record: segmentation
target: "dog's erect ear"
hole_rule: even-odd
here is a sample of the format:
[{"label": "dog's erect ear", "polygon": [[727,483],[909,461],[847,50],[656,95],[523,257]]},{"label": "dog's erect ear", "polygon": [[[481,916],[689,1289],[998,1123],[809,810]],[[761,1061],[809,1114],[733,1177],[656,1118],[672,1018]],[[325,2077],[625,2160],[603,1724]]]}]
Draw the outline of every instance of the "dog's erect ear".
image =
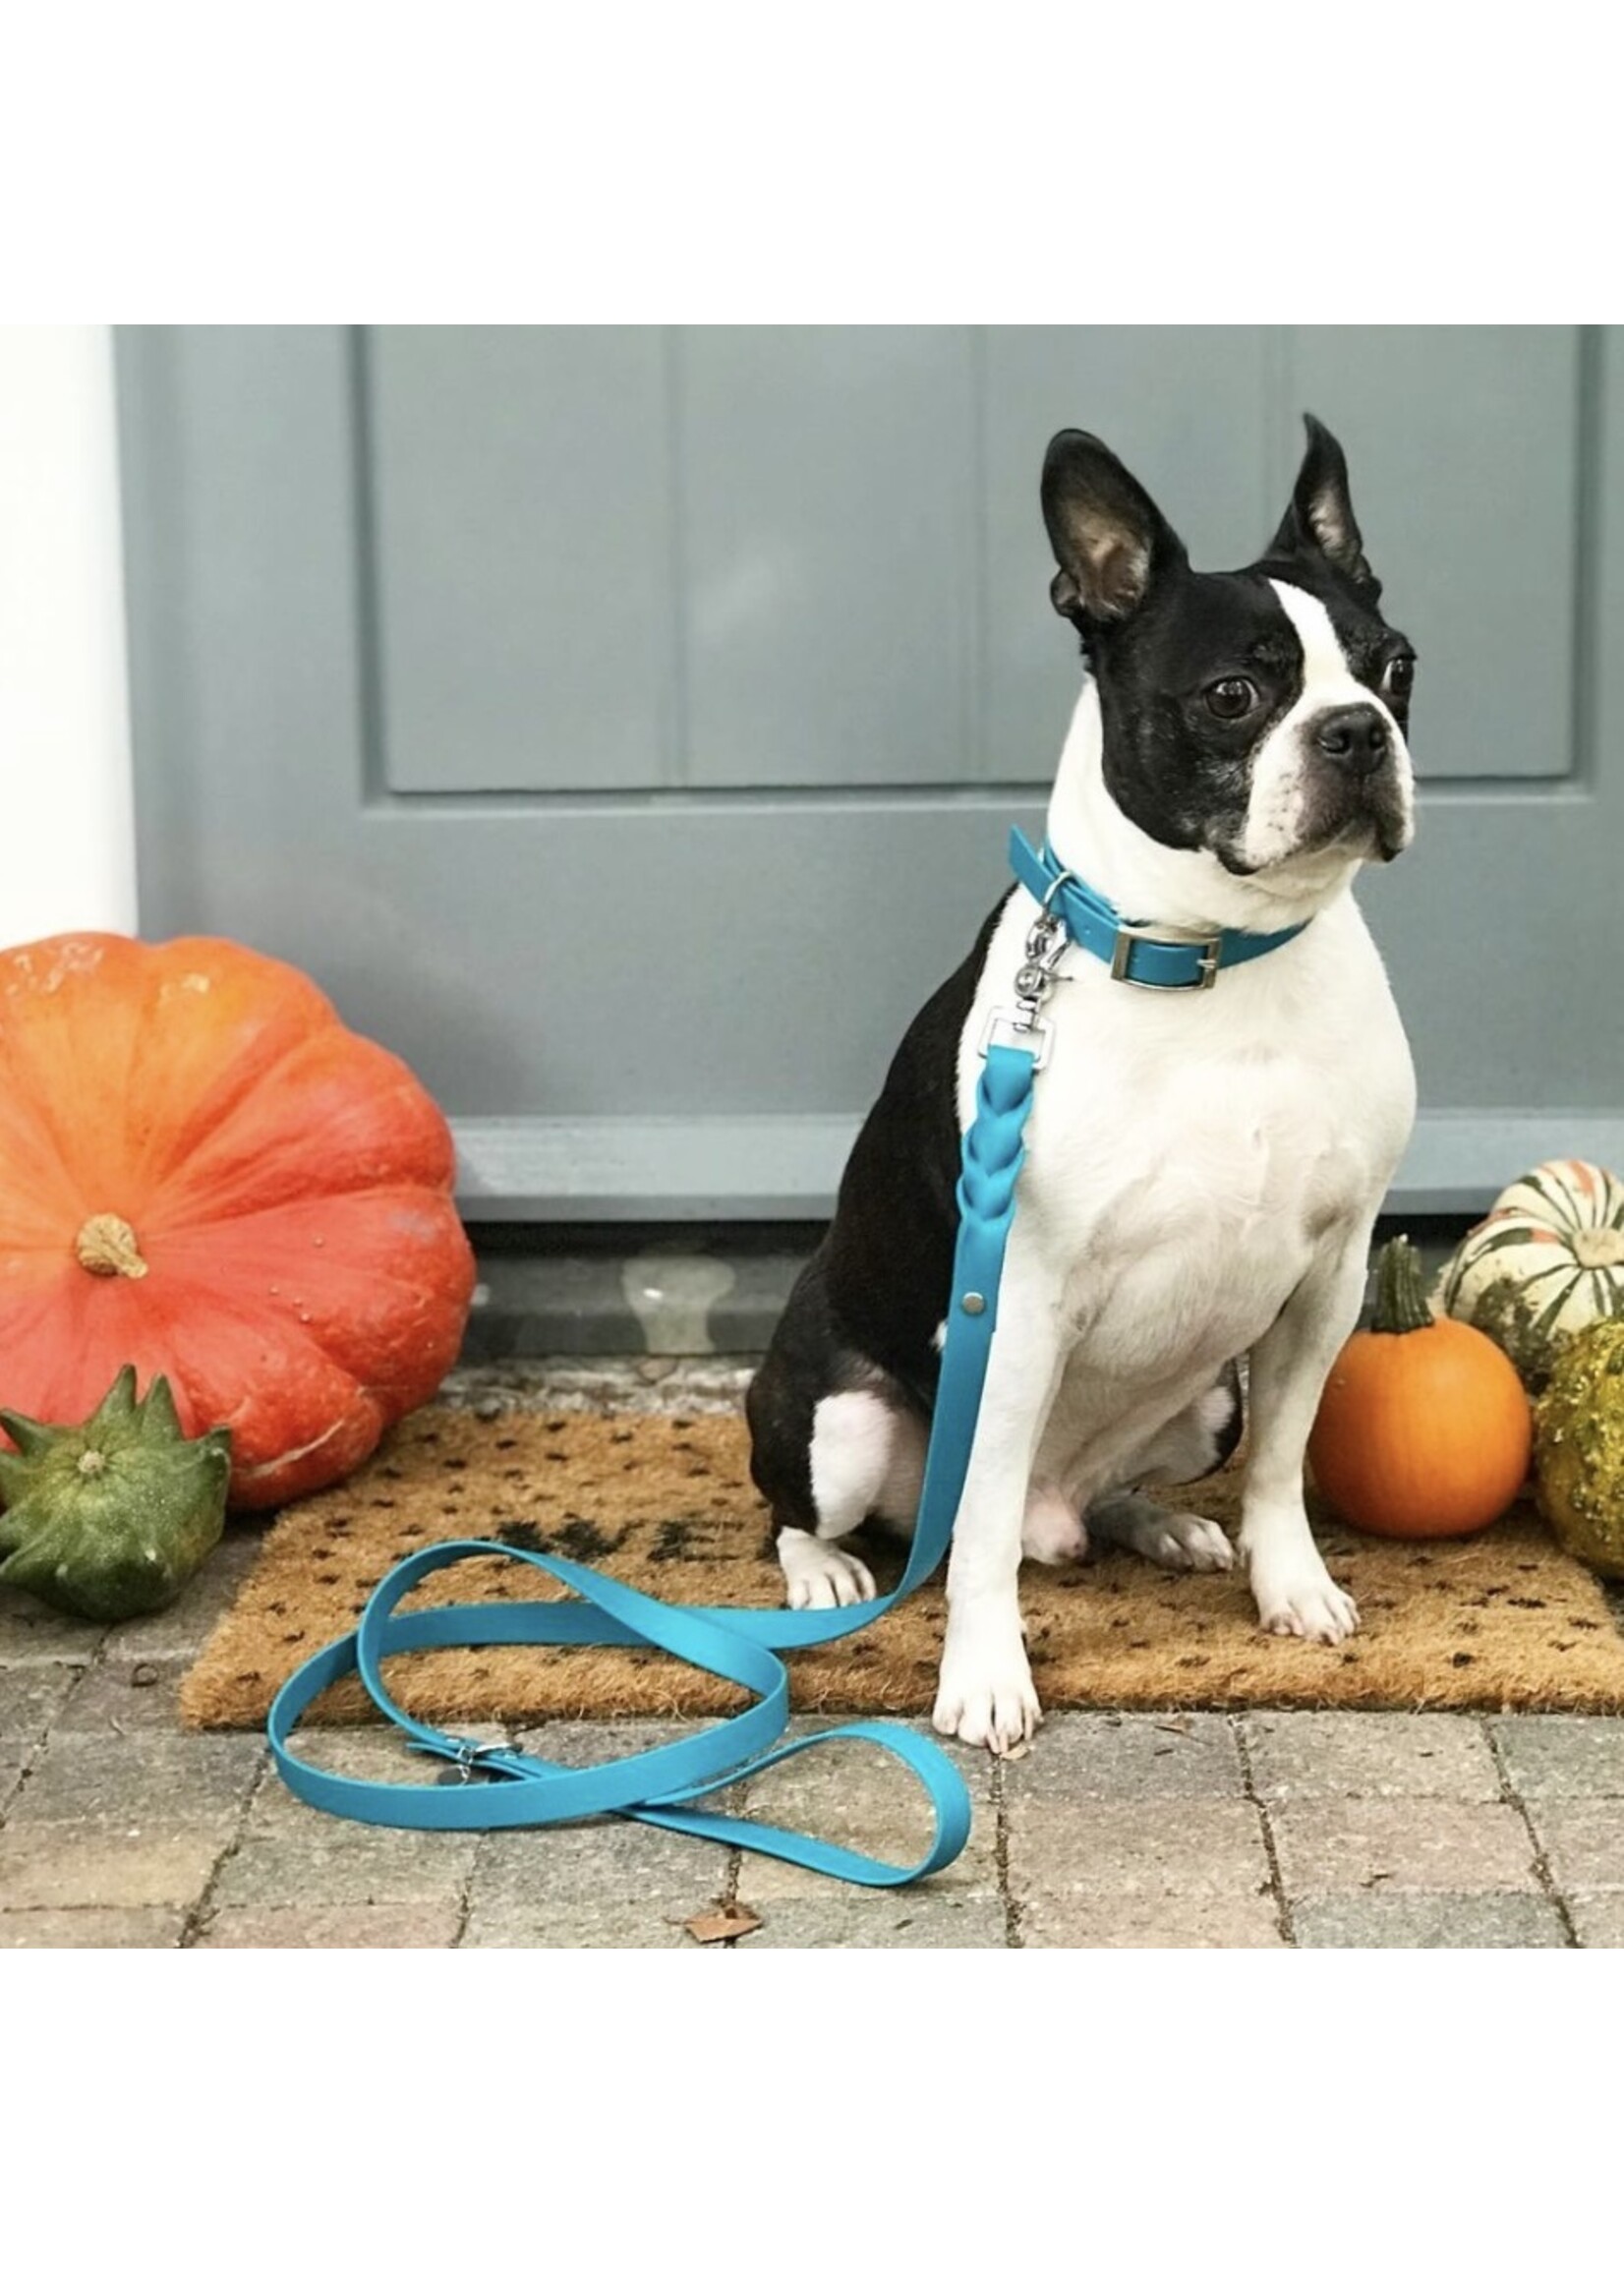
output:
[{"label": "dog's erect ear", "polygon": [[1351,502],[1346,457],[1337,439],[1312,414],[1305,413],[1307,443],[1291,503],[1269,550],[1275,555],[1317,553],[1363,590],[1372,600],[1379,597],[1380,585],[1363,554],[1362,535]]},{"label": "dog's erect ear", "polygon": [[1044,519],[1059,570],[1050,587],[1055,610],[1067,616],[1110,623],[1130,615],[1141,603],[1154,576],[1186,556],[1184,548],[1145,491],[1109,448],[1090,434],[1069,429],[1054,436],[1045,456],[1041,493]]}]

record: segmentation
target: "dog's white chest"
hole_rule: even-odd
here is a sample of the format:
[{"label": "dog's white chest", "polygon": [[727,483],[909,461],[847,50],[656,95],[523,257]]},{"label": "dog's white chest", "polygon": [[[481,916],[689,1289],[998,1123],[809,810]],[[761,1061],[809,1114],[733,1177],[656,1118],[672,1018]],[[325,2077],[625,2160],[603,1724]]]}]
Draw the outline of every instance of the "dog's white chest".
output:
[{"label": "dog's white chest", "polygon": [[[1351,900],[1319,917],[1320,937],[1295,943],[1277,971],[1263,962],[1223,975],[1209,995],[1153,994],[1121,986],[1074,953],[1075,978],[1053,993],[1053,1055],[1037,1083],[1016,1211],[1017,1237],[1040,1252],[1075,1355],[1116,1383],[1166,1383],[1222,1364],[1264,1333],[1322,1248],[1376,1204],[1408,1133],[1414,1095],[1408,1051],[1374,948]],[[994,939],[981,988],[989,1003],[1009,1000],[1010,955],[1025,936],[1018,901]]]},{"label": "dog's white chest", "polygon": [[[1114,1376],[1157,1378],[1219,1365],[1263,1333],[1305,1271],[1324,1233],[1354,1212],[1368,1185],[1368,1163],[1341,1139],[1322,1096],[1299,1066],[1272,1054],[1230,1067],[1226,1080],[1199,1063],[1140,1074],[1111,1116],[1078,1112],[1072,1082],[1057,1083],[1045,1121],[1051,1138],[1064,1128],[1051,1174],[1038,1174],[1032,1195],[1059,1252],[1067,1254],[1064,1301],[1070,1324],[1092,1363]],[[1097,1143],[1093,1159],[1084,1163],[1068,1138],[1086,1122]]]}]

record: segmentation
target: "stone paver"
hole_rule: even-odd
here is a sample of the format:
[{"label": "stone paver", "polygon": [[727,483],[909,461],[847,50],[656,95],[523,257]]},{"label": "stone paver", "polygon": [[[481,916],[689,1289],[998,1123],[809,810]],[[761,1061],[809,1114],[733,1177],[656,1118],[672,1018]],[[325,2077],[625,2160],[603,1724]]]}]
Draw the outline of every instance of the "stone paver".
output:
[{"label": "stone paver", "polygon": [[1046,1720],[1030,1753],[1005,1768],[1010,1891],[1025,1947],[1272,1947],[1282,1940],[1257,1815],[1245,1797],[1244,1771],[1234,1732],[1223,1716],[1180,1713],[1160,1715],[1056,1715]]},{"label": "stone paver", "polygon": [[1257,1811],[1245,1797],[1244,1768],[1232,1726],[1219,1714],[1052,1716],[1028,1756],[1008,1765],[1005,1778],[1010,1888],[1022,1944],[1030,1948],[1280,1947],[1282,1936]]},{"label": "stone paver", "polygon": [[1214,1892],[1252,1892],[1269,1886],[1269,1868],[1256,1810],[1246,1800],[1057,1801],[1016,1791],[1009,1799],[1009,1875],[1012,1892],[1021,1901],[1067,1890],[1176,1895]]},{"label": "stone paver", "polygon": [[354,1903],[330,1906],[285,1907],[238,1906],[218,1910],[204,1921],[195,1937],[195,1947],[216,1949],[368,1949],[449,1948],[456,1942],[462,1923],[461,1905],[450,1901],[412,1903]]},{"label": "stone paver", "polygon": [[1488,1725],[1512,1788],[1526,1798],[1624,1798],[1624,1717],[1516,1716],[1497,1716]]},{"label": "stone paver", "polygon": [[639,1949],[699,1951],[702,1947],[677,1924],[664,1919],[641,1904],[600,1900],[585,1905],[538,1899],[532,1908],[490,1906],[472,1908],[460,1947],[465,1950],[525,1948],[534,1949]]},{"label": "stone paver", "polygon": [[719,1901],[725,1893],[729,1851],[723,1845],[620,1819],[602,1819],[540,1830],[508,1830],[481,1839],[470,1892],[470,1919],[484,1924],[499,1914],[537,1918],[555,1908],[568,1907],[579,1912],[600,1904],[641,1914],[655,1926],[677,1923]]},{"label": "stone paver", "polygon": [[121,1737],[52,1733],[9,1810],[10,1826],[92,1824],[110,1832],[131,1828],[226,1829],[233,1824],[262,1765],[264,1742],[253,1733],[200,1735],[173,1731],[144,1730]]},{"label": "stone paver", "polygon": [[234,1849],[223,1863],[210,1899],[218,1907],[326,1906],[375,1902],[389,1903],[459,1899],[473,1862],[477,1835],[397,1830],[336,1818],[297,1800],[275,1777],[266,1775],[255,1795]]},{"label": "stone paver", "polygon": [[1624,1891],[1624,1799],[1534,1799],[1527,1803],[1530,1819],[1545,1855],[1555,1884],[1563,1891]]},{"label": "stone paver", "polygon": [[1020,1941],[1027,1948],[1153,1949],[1276,1949],[1285,1947],[1278,1907],[1269,1887],[1247,1885],[1224,1890],[1159,1891],[1138,1886],[1125,1890],[1085,1889],[1030,1895],[1020,1907]]},{"label": "stone paver", "polygon": [[1006,1766],[1006,1788],[1009,1794],[1069,1800],[1240,1799],[1245,1791],[1243,1769],[1233,1730],[1223,1716],[1181,1712],[1167,1715],[1057,1714],[1045,1720],[1029,1753]]},{"label": "stone paver", "polygon": [[0,1911],[0,1949],[171,1949],[179,1947],[186,1923],[186,1912],[178,1908],[82,1908]]},{"label": "stone paver", "polygon": [[1501,1788],[1494,1759],[1479,1722],[1438,1714],[1324,1711],[1251,1714],[1247,1724],[1255,1792],[1265,1801],[1310,1798],[1370,1797],[1432,1797],[1463,1801],[1494,1801]]},{"label": "stone paver", "polygon": [[98,1654],[106,1630],[100,1626],[58,1614],[31,1597],[0,1585],[0,1669],[45,1661],[84,1665]]},{"label": "stone paver", "polygon": [[1324,1801],[1286,1801],[1269,1812],[1287,1898],[1379,1888],[1457,1893],[1537,1889],[1532,1842],[1518,1813],[1504,1802],[1477,1803],[1421,1798],[1348,1798]]},{"label": "stone paver", "polygon": [[74,1667],[43,1661],[0,1671],[0,1813],[4,1813],[46,1730],[60,1720],[65,1699],[81,1676]]},{"label": "stone paver", "polygon": [[1295,1938],[1301,1948],[1439,1949],[1555,1947],[1567,1943],[1562,1921],[1554,1905],[1543,1895],[1500,1892],[1470,1895],[1373,1891],[1365,1893],[1308,1897],[1292,1906]]},{"label": "stone paver", "polygon": [[[699,1948],[681,1929],[684,1919],[715,1908],[725,1895],[730,1854],[726,1846],[620,1819],[607,1818],[543,1830],[512,1830],[480,1840],[469,1892],[464,1948],[581,1947]],[[518,1737],[553,1760],[581,1768],[622,1757],[687,1733],[705,1724],[650,1721],[609,1724],[555,1723]]]},{"label": "stone paver", "polygon": [[0,1916],[34,1909],[168,1907],[188,1908],[202,1896],[223,1849],[227,1834],[195,1830],[108,1831],[94,1825],[37,1823],[25,1826],[11,1823],[0,1834]]},{"label": "stone paver", "polygon": [[165,1656],[151,1661],[137,1659],[92,1664],[80,1672],[53,1725],[56,1733],[116,1739],[141,1731],[179,1731],[178,1694],[189,1661]]},{"label": "stone paver", "polygon": [[1004,1906],[996,1892],[933,1897],[928,1886],[895,1893],[868,1890],[858,1896],[824,1894],[774,1903],[761,1928],[737,1944],[736,1949],[1003,1949],[1007,1942]]},{"label": "stone paver", "polygon": [[1624,1950],[1624,1892],[1597,1894],[1579,1893],[1566,1898],[1580,1948]]}]

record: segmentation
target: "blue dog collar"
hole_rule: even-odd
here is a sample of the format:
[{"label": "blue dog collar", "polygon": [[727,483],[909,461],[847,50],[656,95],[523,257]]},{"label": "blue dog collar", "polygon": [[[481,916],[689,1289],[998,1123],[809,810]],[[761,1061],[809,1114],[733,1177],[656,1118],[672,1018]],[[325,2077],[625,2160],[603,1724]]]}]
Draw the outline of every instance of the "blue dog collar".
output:
[{"label": "blue dog collar", "polygon": [[1298,936],[1307,926],[1304,922],[1273,933],[1253,933],[1222,928],[1209,934],[1192,934],[1179,928],[1127,919],[1112,903],[1062,866],[1046,840],[1039,853],[1017,828],[1011,834],[1011,862],[1017,879],[1043,906],[1060,915],[1071,938],[1110,967],[1111,976],[1126,983],[1159,990],[1201,991],[1214,985],[1219,970],[1263,957]]}]

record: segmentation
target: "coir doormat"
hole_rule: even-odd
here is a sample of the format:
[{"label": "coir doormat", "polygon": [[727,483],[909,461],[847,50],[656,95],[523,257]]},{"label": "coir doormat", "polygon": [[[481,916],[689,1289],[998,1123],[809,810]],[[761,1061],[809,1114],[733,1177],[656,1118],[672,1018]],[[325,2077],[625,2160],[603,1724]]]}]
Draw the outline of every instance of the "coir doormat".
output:
[{"label": "coir doormat", "polygon": [[[286,1673],[350,1627],[377,1579],[399,1558],[433,1540],[491,1536],[561,1553],[674,1601],[766,1604],[783,1602],[765,1512],[748,1480],[745,1426],[733,1416],[499,1415],[428,1409],[401,1426],[350,1482],[288,1510],[273,1525],[259,1562],[187,1679],[182,1714],[196,1727],[259,1724]],[[1374,1542],[1321,1522],[1317,1532],[1333,1573],[1360,1601],[1364,1626],[1350,1644],[1334,1647],[1260,1635],[1240,1574],[1169,1574],[1117,1550],[1074,1569],[1022,1567],[1021,1591],[1037,1686],[1046,1707],[1190,1708],[1246,1705],[1624,1710],[1624,1644],[1598,1582],[1561,1551],[1536,1512],[1521,1506],[1485,1533],[1464,1542],[1413,1545]],[[396,1695],[428,1720],[521,1722],[557,1717],[702,1715],[736,1707],[742,1694],[712,1677],[641,1650],[499,1649],[389,1662]],[[791,1657],[793,1703],[808,1712],[926,1714],[932,1705],[946,1610],[940,1578],[865,1632]],[[529,1567],[494,1558],[435,1575],[411,1603],[560,1592]],[[1236,1529],[1240,1477],[1231,1471],[1166,1497]],[[316,1719],[370,1719],[372,1708],[354,1680],[332,1691]],[[900,1571],[901,1549],[865,1537],[860,1545],[884,1589]]]}]

